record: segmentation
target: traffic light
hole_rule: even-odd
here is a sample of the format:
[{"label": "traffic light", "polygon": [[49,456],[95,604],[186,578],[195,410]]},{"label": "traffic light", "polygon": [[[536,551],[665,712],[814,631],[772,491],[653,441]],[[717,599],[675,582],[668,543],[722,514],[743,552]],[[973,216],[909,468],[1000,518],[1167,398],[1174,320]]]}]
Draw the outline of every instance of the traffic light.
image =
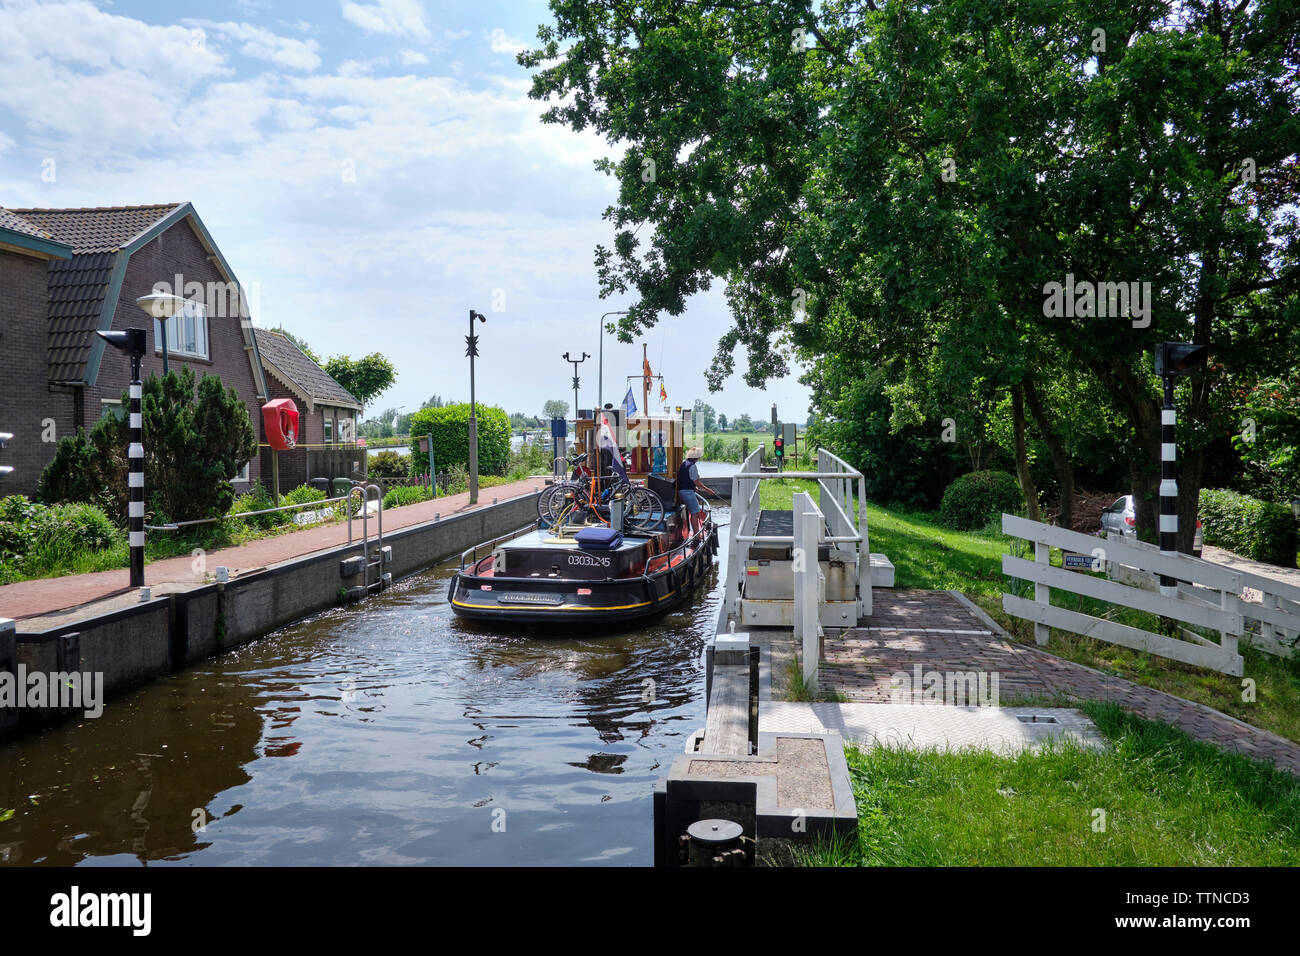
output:
[{"label": "traffic light", "polygon": [[779,437],[774,439],[774,453],[777,458],[782,458],[784,455],[784,439]]},{"label": "traffic light", "polygon": [[1156,374],[1160,376],[1187,375],[1205,365],[1208,357],[1208,346],[1176,342],[1163,342],[1156,346],[1154,360]]}]

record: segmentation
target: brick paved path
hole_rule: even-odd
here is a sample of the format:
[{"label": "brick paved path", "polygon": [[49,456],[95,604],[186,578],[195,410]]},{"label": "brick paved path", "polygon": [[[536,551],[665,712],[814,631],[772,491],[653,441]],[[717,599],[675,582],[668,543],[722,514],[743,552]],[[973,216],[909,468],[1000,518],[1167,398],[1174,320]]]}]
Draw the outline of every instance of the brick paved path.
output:
[{"label": "brick paved path", "polygon": [[[116,570],[27,581],[0,586],[0,616],[20,620],[82,605],[128,591],[129,570]],[[348,535],[347,523],[342,522],[257,540],[206,554],[206,568],[229,567],[233,572],[264,567],[347,543]],[[385,533],[433,520],[436,514],[448,517],[541,489],[545,479],[532,478],[480,490],[478,505],[470,507],[467,492],[412,504],[384,512]],[[184,556],[148,563],[145,568],[145,584],[156,587],[166,584],[197,584],[203,582],[203,574],[194,570],[191,557]],[[361,522],[355,520],[353,534],[361,533]]]},{"label": "brick paved path", "polygon": [[927,672],[982,670],[999,673],[999,694],[1004,703],[1014,703],[1017,698],[1112,701],[1134,714],[1175,725],[1194,737],[1272,763],[1300,776],[1300,745],[1198,704],[1057,657],[1038,648],[1011,641],[993,622],[945,591],[873,590],[873,615],[859,627],[825,639],[821,685],[855,701],[890,702],[892,675],[902,670],[910,676],[918,663]]}]

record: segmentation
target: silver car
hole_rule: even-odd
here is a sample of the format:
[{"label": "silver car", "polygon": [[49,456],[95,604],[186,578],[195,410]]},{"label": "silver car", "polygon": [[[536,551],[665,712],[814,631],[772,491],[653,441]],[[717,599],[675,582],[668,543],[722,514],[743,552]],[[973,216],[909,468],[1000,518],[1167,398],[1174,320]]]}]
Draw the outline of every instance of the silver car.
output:
[{"label": "silver car", "polygon": [[[1104,534],[1114,534],[1122,536],[1132,536],[1136,534],[1134,498],[1130,494],[1119,498],[1101,514],[1101,529]],[[1203,545],[1202,523],[1198,518],[1193,543],[1193,555],[1201,558]]]}]

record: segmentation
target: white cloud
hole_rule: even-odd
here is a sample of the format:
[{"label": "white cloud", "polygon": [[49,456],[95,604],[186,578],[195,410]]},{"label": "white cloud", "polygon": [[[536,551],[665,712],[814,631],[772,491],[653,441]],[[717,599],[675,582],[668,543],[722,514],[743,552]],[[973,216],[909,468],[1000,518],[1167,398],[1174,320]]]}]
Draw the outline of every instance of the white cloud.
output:
[{"label": "white cloud", "polygon": [[429,59],[426,55],[415,50],[405,49],[400,52],[400,59],[403,65],[411,66],[418,65],[424,65],[430,63]]},{"label": "white cloud", "polygon": [[344,0],[341,13],[345,19],[366,31],[394,35],[407,35],[426,39],[430,32],[425,19],[424,10],[419,0],[378,0],[372,3],[359,3],[352,0]]},{"label": "white cloud", "polygon": [[502,28],[495,28],[488,34],[492,52],[515,54],[527,48],[523,42],[508,36]]},{"label": "white cloud", "polygon": [[240,50],[244,55],[265,60],[286,68],[309,71],[317,69],[321,62],[316,41],[281,37],[265,28],[246,23],[225,22],[221,23],[203,20],[185,20],[207,34],[214,33],[242,43]]}]

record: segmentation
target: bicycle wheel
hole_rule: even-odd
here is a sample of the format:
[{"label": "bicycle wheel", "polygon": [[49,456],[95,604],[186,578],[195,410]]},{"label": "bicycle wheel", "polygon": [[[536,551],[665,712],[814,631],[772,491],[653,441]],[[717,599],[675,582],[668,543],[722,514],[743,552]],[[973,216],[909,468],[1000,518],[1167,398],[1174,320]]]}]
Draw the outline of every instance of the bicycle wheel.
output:
[{"label": "bicycle wheel", "polygon": [[553,528],[558,520],[572,507],[572,503],[580,499],[582,492],[580,486],[572,483],[561,483],[552,486],[540,495],[538,501],[539,516],[545,518]]},{"label": "bicycle wheel", "polygon": [[656,493],[644,487],[633,487],[625,498],[624,522],[626,527],[636,531],[647,531],[657,526],[664,511],[664,505]]}]

